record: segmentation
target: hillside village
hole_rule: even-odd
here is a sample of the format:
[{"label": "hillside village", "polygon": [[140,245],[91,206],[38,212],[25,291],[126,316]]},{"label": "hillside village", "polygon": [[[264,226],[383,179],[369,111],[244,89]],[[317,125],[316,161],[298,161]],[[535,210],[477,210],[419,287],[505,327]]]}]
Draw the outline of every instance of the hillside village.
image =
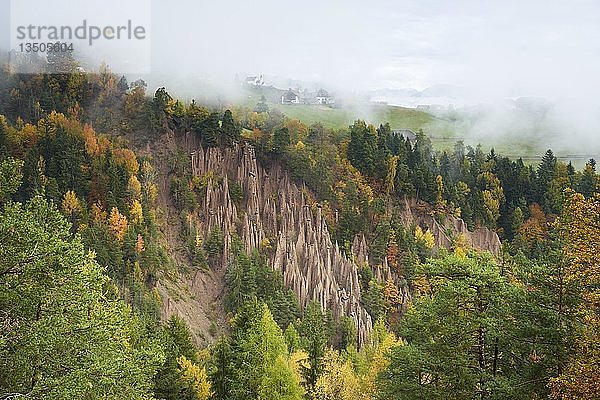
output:
[{"label": "hillside village", "polygon": [[308,88],[299,87],[284,89],[276,87],[273,83],[267,84],[264,79],[263,75],[257,76],[247,76],[239,83],[244,89],[252,91],[252,90],[259,91],[266,97],[269,102],[285,105],[296,105],[300,104],[309,105],[335,107],[337,103],[335,98],[330,92],[323,88],[320,88],[316,90]]}]

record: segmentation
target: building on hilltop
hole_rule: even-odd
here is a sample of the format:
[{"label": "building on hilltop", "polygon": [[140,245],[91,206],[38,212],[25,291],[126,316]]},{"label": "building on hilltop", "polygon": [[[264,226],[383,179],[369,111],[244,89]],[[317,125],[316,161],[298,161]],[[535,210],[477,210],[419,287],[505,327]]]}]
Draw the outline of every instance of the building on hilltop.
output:
[{"label": "building on hilltop", "polygon": [[245,78],[243,82],[243,84],[251,86],[263,86],[264,84],[264,80],[262,75],[258,76],[260,77],[254,76],[250,76]]},{"label": "building on hilltop", "polygon": [[298,104],[300,103],[300,99],[298,95],[293,91],[289,88],[281,97],[281,104],[287,104],[285,105],[294,104]]},{"label": "building on hilltop", "polygon": [[317,90],[316,99],[316,104],[327,105],[331,105],[335,104],[335,101],[326,90],[322,89]]}]

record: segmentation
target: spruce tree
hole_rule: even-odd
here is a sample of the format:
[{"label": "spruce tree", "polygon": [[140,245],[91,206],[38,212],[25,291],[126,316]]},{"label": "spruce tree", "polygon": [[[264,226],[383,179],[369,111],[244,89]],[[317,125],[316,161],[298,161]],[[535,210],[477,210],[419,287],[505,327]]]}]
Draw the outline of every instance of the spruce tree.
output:
[{"label": "spruce tree", "polygon": [[230,110],[226,110],[223,115],[222,119],[221,130],[222,134],[221,138],[220,145],[224,147],[231,147],[235,143],[239,142],[241,133],[239,129],[234,122],[232,114]]},{"label": "spruce tree", "polygon": [[320,304],[316,302],[310,302],[305,309],[304,315],[298,329],[301,339],[301,345],[308,355],[309,366],[303,369],[303,373],[309,392],[314,390],[317,380],[322,373],[323,363],[323,359],[328,341],[327,328],[325,320],[325,316],[322,312]]}]

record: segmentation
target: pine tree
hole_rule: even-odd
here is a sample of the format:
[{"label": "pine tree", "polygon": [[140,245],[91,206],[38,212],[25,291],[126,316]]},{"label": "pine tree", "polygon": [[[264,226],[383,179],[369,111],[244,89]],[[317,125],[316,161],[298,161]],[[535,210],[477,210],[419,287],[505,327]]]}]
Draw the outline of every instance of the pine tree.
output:
[{"label": "pine tree", "polygon": [[119,297],[118,290],[103,273],[92,255],[85,250],[80,238],[71,236],[69,224],[57,210],[37,196],[25,205],[17,203],[7,205],[0,213],[0,235],[3,239],[0,245],[0,309],[5,310],[1,317],[3,328],[0,332],[0,392],[18,394],[33,398],[55,399],[74,398],[101,399],[114,397],[117,392],[121,398],[142,399],[151,397],[151,378],[163,359],[162,351],[139,331],[139,323]]},{"label": "pine tree", "polygon": [[0,161],[0,206],[4,200],[16,193],[21,183],[23,175],[21,171],[23,167],[23,162],[12,158],[8,158]]},{"label": "pine tree", "polygon": [[191,333],[185,322],[178,316],[172,315],[167,322],[163,332],[163,346],[166,356],[166,360],[154,378],[154,394],[164,400],[195,400],[202,397],[207,398],[207,392],[210,392],[210,386],[204,367],[200,365],[200,358],[199,353],[192,341]]},{"label": "pine tree", "polygon": [[551,181],[554,179],[558,162],[552,150],[547,150],[543,157],[541,162],[537,170],[537,176],[536,191],[535,193],[538,204],[542,205],[547,212],[557,212],[551,208],[547,198],[547,194],[549,190]]},{"label": "pine tree", "polygon": [[203,120],[201,124],[200,137],[201,142],[203,147],[208,148],[213,147],[217,147],[219,143],[219,139],[222,134],[221,127],[219,119],[219,114],[216,112],[211,112],[207,118]]},{"label": "pine tree", "polygon": [[258,113],[268,113],[269,111],[269,107],[268,107],[266,99],[264,95],[261,95],[260,101],[257,104],[255,108],[255,112]]},{"label": "pine tree", "polygon": [[577,191],[582,194],[587,198],[591,198],[595,192],[600,192],[600,179],[596,173],[596,163],[594,159],[591,159],[586,165],[581,177],[577,186]]},{"label": "pine tree", "polygon": [[[506,266],[517,281],[518,290],[512,292],[512,298],[507,298],[515,322],[512,330],[507,332],[507,336],[514,344],[511,351],[511,358],[521,382],[515,389],[515,396],[524,398],[547,397],[549,393],[548,383],[551,378],[555,378],[563,371],[567,358],[574,350],[574,335],[578,327],[577,309],[579,302],[579,287],[568,280],[567,260],[563,251],[565,243],[560,237],[557,229],[553,226],[546,234],[547,238],[538,244],[539,248],[534,259],[528,259],[520,253]],[[525,235],[533,231],[533,226],[525,230]]]},{"label": "pine tree", "polygon": [[7,135],[8,123],[7,125],[6,118],[2,115],[0,115],[0,161],[2,161],[6,156],[8,152],[8,147],[9,143]]},{"label": "pine tree", "polygon": [[316,302],[310,302],[306,308],[301,322],[298,328],[298,332],[301,338],[301,347],[307,352],[308,356],[309,366],[302,371],[307,384],[307,388],[309,392],[314,391],[316,383],[323,370],[323,360],[328,340],[327,330],[325,322],[325,317],[322,312],[320,304]]},{"label": "pine tree", "polygon": [[396,348],[390,355],[390,364],[380,376],[381,399],[391,399],[435,398],[440,399],[473,398],[485,399],[505,395],[510,386],[505,385],[503,360],[500,356],[509,344],[502,339],[509,324],[505,298],[509,292],[509,286],[490,256],[472,254],[465,258],[452,255],[432,260],[423,267],[423,273],[432,291],[416,299],[413,308],[409,309],[401,325],[401,334],[408,344]]},{"label": "pine tree", "polygon": [[293,323],[290,323],[284,331],[284,335],[289,354],[293,353],[300,349],[300,337]]},{"label": "pine tree", "polygon": [[230,110],[226,110],[223,115],[222,120],[221,128],[222,134],[221,138],[220,145],[224,147],[231,147],[235,143],[239,142],[241,134],[240,129],[236,125],[233,119],[232,114]]}]

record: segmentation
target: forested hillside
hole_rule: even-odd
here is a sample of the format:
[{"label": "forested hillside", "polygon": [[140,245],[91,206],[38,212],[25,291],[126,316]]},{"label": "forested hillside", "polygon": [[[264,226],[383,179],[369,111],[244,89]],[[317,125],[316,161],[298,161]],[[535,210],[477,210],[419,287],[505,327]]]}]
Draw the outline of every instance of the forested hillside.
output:
[{"label": "forested hillside", "polygon": [[73,73],[20,75],[5,66],[0,74],[0,398],[85,399],[595,399],[600,391],[600,179],[593,159],[581,171],[558,160],[550,149],[536,167],[489,150],[457,143],[452,152],[436,152],[424,131],[412,142],[393,132],[386,120],[376,127],[358,119],[346,129],[328,129],[317,123],[307,125],[261,103],[255,107],[185,103],[171,97],[164,87],[149,95],[142,79],[131,83],[104,68],[98,73],[77,72],[74,60],[61,60],[72,64]]}]

